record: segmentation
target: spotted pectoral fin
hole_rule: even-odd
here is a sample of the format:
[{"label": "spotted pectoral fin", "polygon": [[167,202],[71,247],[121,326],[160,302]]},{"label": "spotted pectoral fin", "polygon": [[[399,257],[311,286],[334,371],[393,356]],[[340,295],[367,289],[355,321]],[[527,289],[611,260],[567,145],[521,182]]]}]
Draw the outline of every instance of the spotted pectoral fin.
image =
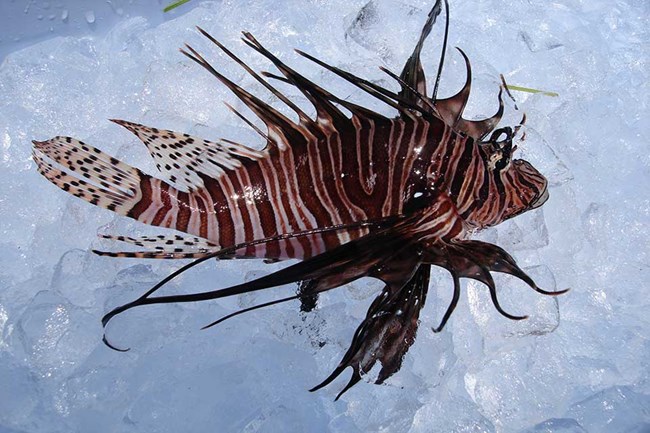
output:
[{"label": "spotted pectoral fin", "polygon": [[415,339],[419,321],[419,313],[425,302],[430,276],[430,265],[420,265],[415,272],[410,274],[399,284],[397,279],[386,278],[393,281],[387,284],[371,305],[364,320],[356,331],[349,349],[331,375],[310,391],[315,391],[329,384],[347,368],[352,367],[352,377],[336,399],[361,380],[362,376],[370,371],[378,361],[382,365],[374,383],[380,384],[400,369],[403,358]]}]

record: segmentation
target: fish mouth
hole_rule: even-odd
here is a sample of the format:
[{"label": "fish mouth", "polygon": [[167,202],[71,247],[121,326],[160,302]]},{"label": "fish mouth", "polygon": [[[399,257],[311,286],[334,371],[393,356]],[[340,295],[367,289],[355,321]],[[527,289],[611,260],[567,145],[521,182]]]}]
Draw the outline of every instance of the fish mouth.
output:
[{"label": "fish mouth", "polygon": [[535,209],[541,206],[548,200],[549,196],[547,184],[545,184],[544,187],[543,191],[532,201],[530,205],[530,209]]}]

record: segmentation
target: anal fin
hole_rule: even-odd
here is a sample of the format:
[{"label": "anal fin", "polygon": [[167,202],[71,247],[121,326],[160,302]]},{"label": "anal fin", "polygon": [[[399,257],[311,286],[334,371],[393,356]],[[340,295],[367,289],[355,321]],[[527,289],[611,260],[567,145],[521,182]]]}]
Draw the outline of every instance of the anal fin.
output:
[{"label": "anal fin", "polygon": [[[393,283],[387,284],[371,305],[364,320],[356,331],[349,349],[331,375],[310,391],[315,391],[329,384],[347,368],[352,366],[353,372],[350,381],[338,395],[337,400],[344,393],[361,380],[362,375],[369,372],[378,361],[382,364],[375,383],[380,384],[400,369],[403,358],[415,339],[419,321],[419,313],[425,302],[430,276],[430,265],[419,265],[406,284],[400,285]],[[388,276],[387,280],[393,280]]]},{"label": "anal fin", "polygon": [[93,250],[93,253],[103,256],[126,258],[172,259],[191,259],[201,258],[219,251],[220,249],[219,245],[201,238],[196,237],[175,235],[167,236],[163,235],[155,236],[145,236],[134,238],[134,237],[115,235],[100,235],[100,238],[122,242],[140,247],[147,248],[147,250],[141,251],[125,251],[113,252]]}]

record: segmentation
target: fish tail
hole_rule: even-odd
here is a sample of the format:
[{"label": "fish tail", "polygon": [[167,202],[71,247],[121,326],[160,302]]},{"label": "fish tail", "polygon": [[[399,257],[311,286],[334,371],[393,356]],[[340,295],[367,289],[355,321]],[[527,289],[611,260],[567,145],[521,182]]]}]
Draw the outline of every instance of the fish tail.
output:
[{"label": "fish tail", "polygon": [[37,165],[39,173],[51,182],[63,190],[92,204],[110,210],[119,214],[128,216],[143,197],[141,184],[152,177],[137,169],[81,141],[68,137],[57,136],[49,140],[43,141],[34,141],[33,158]]}]

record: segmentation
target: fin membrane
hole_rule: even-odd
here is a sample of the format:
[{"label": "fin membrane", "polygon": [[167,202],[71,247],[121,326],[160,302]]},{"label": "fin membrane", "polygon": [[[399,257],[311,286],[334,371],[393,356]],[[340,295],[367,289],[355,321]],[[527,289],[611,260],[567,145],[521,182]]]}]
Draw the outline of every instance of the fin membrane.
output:
[{"label": "fin membrane", "polygon": [[143,258],[166,259],[195,258],[200,258],[220,250],[220,246],[201,238],[196,237],[175,235],[167,236],[162,235],[150,237],[146,236],[135,238],[126,236],[106,235],[100,235],[101,238],[122,242],[150,249],[145,251],[138,251],[132,252],[128,251],[116,252],[112,252],[93,250],[93,253],[103,256],[126,258]]},{"label": "fin membrane", "polygon": [[160,172],[178,187],[185,188],[191,191],[203,188],[204,182],[200,175],[217,179],[228,170],[239,168],[245,160],[255,161],[265,157],[265,153],[229,141],[213,142],[177,132],[148,127],[140,124],[122,120],[110,119],[115,123],[126,128],[133,133],[146,145]]},{"label": "fin membrane", "polygon": [[[110,156],[95,148],[73,138],[58,136],[46,141],[34,141],[33,158],[37,165],[39,172],[51,182],[60,188],[90,203],[107,209],[126,216],[141,197],[140,185],[143,180],[151,177],[139,170]],[[53,162],[76,174],[74,176],[56,167]]]},{"label": "fin membrane", "polygon": [[371,305],[364,320],[356,331],[349,349],[331,375],[318,385],[309,391],[315,391],[329,384],[347,368],[351,366],[353,370],[351,380],[338,395],[336,399],[340,398],[344,393],[361,380],[363,374],[368,373],[378,361],[382,364],[375,383],[380,384],[400,369],[403,357],[415,340],[419,319],[420,310],[424,305],[428,289],[430,272],[430,265],[421,265],[404,286],[386,285],[380,294]]}]

